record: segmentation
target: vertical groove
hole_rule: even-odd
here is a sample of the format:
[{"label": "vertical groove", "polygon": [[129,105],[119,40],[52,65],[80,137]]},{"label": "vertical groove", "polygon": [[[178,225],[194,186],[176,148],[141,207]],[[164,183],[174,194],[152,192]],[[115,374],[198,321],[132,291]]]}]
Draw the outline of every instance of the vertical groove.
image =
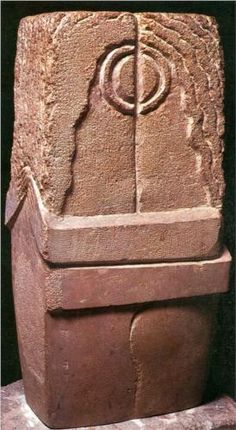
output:
[{"label": "vertical groove", "polygon": [[138,114],[139,93],[138,91],[139,87],[138,83],[139,75],[138,77],[139,70],[138,72],[139,56],[139,38],[138,25],[138,21],[136,16],[134,16],[135,20],[135,40],[134,63],[134,152],[135,164],[134,162],[135,168],[135,213],[139,212],[138,189],[138,174],[137,151],[137,133],[136,133]]},{"label": "vertical groove", "polygon": [[129,343],[130,345],[130,354],[135,374],[135,382],[134,403],[134,407],[133,411],[134,417],[138,417],[138,411],[137,406],[141,383],[142,377],[141,363],[138,359],[135,353],[135,343],[133,334],[134,332],[137,321],[140,315],[142,315],[144,308],[142,308],[135,311],[131,320],[130,327]]}]

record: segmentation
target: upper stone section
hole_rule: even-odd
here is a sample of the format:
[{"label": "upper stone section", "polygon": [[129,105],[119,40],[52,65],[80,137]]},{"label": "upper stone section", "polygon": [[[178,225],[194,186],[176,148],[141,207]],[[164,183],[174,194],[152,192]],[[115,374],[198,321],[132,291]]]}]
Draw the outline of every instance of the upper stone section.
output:
[{"label": "upper stone section", "polygon": [[203,206],[221,207],[224,184],[221,165],[222,160],[224,123],[223,113],[223,71],[221,51],[216,23],[213,18],[199,15],[148,13],[138,14],[107,12],[60,12],[29,17],[22,20],[19,27],[15,73],[15,114],[14,141],[12,157],[12,186],[17,189],[19,202],[26,192],[25,171],[30,169],[38,186],[45,206],[55,214],[86,215],[144,212],[154,212]]}]

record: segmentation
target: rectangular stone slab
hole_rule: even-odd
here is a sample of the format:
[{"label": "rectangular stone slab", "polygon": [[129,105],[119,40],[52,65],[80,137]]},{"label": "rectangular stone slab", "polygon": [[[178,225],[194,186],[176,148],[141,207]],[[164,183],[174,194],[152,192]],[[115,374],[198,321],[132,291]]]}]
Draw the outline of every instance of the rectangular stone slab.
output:
[{"label": "rectangular stone slab", "polygon": [[[29,197],[29,192],[32,187],[28,186],[28,193],[19,215],[12,227],[14,256],[17,263],[23,250],[17,251],[18,241],[17,236],[24,238],[31,250],[32,260],[30,264],[34,267],[40,267],[38,278],[42,278],[41,287],[45,296],[45,306],[52,311],[63,309],[70,310],[128,305],[149,302],[220,293],[227,291],[228,285],[229,268],[231,260],[229,252],[225,249],[219,258],[211,260],[148,264],[110,265],[87,267],[63,267],[63,265],[53,265],[42,258],[43,254],[40,254],[36,239],[40,228],[42,238],[44,234],[48,241],[48,228],[47,224],[42,225],[36,217],[32,220],[32,214],[38,213],[32,207],[32,201]],[[16,264],[13,259],[13,270]],[[42,210],[41,216],[45,215]]]},{"label": "rectangular stone slab", "polygon": [[[218,209],[204,207],[165,212],[111,215],[87,217],[67,216],[59,217],[49,212],[43,204],[35,181],[30,176],[26,199],[28,209],[30,213],[30,228],[34,235],[40,253],[44,259],[53,264],[62,264],[69,265],[74,264],[91,265],[112,263],[117,264],[126,264],[130,262],[144,262],[190,260],[218,257],[221,251],[221,245],[218,239],[221,226],[221,215]],[[14,190],[10,190],[7,201],[6,221],[11,226],[16,216]]]},{"label": "rectangular stone slab", "polygon": [[214,260],[195,262],[147,264],[115,266],[107,266],[83,268],[53,269],[51,273],[46,286],[47,307],[51,310],[61,309],[68,310],[125,305],[137,303],[143,303],[189,297],[220,293],[228,291],[229,271],[231,260],[229,252],[225,250],[221,257]]}]

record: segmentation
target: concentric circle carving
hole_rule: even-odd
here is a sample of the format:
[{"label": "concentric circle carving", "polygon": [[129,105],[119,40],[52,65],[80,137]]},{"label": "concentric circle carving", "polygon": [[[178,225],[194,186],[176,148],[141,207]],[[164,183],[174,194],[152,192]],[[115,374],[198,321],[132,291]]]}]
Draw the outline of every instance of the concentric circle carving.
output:
[{"label": "concentric circle carving", "polygon": [[100,74],[100,82],[102,93],[107,102],[121,112],[125,114],[129,114],[140,113],[144,114],[156,109],[169,92],[170,82],[170,71],[166,62],[164,62],[160,55],[152,49],[145,48],[145,52],[140,55],[136,60],[134,51],[135,49],[133,45],[125,45],[114,49],[108,53],[101,67]]},{"label": "concentric circle carving", "polygon": [[128,114],[134,114],[134,98],[135,88],[133,78],[132,76],[133,72],[131,72],[131,78],[129,84],[127,78],[127,85],[121,81],[123,75],[124,76],[123,69],[134,60],[134,45],[126,45],[112,50],[106,57],[101,67],[100,78],[101,87],[103,95],[107,101],[119,111]]}]

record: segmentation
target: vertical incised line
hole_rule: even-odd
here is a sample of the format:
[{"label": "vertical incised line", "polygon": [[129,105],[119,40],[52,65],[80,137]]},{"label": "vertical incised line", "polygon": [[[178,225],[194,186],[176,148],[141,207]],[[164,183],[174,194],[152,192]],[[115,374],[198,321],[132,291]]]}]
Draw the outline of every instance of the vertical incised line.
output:
[{"label": "vertical incised line", "polygon": [[135,160],[134,164],[135,168],[135,212],[139,212],[139,208],[138,187],[138,172],[137,151],[137,124],[138,114],[139,108],[138,110],[139,98],[139,68],[138,70],[139,64],[140,53],[139,50],[139,30],[137,17],[135,15],[135,25],[136,29],[135,34],[135,40],[134,63],[134,156]]}]

